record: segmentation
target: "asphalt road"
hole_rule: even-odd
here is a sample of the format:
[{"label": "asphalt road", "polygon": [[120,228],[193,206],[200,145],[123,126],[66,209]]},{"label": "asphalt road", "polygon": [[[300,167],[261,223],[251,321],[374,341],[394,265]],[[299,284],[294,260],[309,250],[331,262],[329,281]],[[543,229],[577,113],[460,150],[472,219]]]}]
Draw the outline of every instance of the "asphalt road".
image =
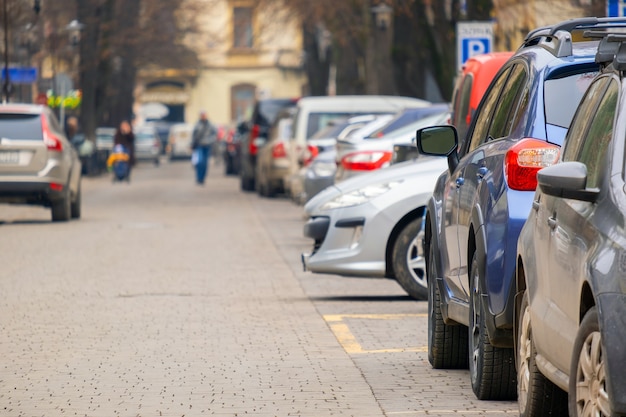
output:
[{"label": "asphalt road", "polygon": [[411,301],[394,281],[317,275],[301,271],[299,254],[311,245],[302,235],[302,209],[283,198],[269,200],[240,192],[237,178],[224,176],[215,164],[204,187],[195,185],[189,162],[163,163],[160,167],[140,163],[130,184],[113,184],[109,177],[83,178],[83,219],[66,223],[51,223],[49,209],[0,205],[0,359],[0,416],[272,416],[517,416],[517,403],[478,401],[472,394],[467,370],[432,370],[427,360],[426,302]]}]

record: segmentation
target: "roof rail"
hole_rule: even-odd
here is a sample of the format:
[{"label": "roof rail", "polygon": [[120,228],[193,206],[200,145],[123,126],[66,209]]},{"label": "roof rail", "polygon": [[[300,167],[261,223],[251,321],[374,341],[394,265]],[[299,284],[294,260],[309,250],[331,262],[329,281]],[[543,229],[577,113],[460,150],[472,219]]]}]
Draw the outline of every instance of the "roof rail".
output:
[{"label": "roof rail", "polygon": [[626,35],[607,34],[606,32],[600,31],[593,31],[589,30],[584,32],[584,37],[591,38],[601,38],[595,58],[595,62],[602,65],[607,65],[613,61],[620,45],[616,39],[616,35],[621,39],[626,40]]},{"label": "roof rail", "polygon": [[[615,43],[620,46],[615,56],[613,62],[613,66],[616,70],[621,71],[626,71],[626,43]],[[626,40],[626,37],[624,37],[624,40]]]},{"label": "roof rail", "polygon": [[622,17],[606,17],[602,18],[592,17],[586,17],[584,18],[579,18],[567,20],[554,25],[541,27],[529,32],[524,40],[524,43],[533,38],[541,36],[553,36],[558,31],[562,30],[570,33],[575,29],[581,29],[587,27],[615,27],[617,26],[626,27],[626,18]]},{"label": "roof rail", "polygon": [[[521,47],[522,48],[535,45],[540,46],[549,51],[557,57],[571,56],[573,53],[571,32],[576,29],[592,28],[596,29],[605,29],[621,27],[626,29],[626,18],[622,17],[599,18],[595,17],[587,17],[567,20],[554,25],[541,27],[529,32],[525,38]],[[585,31],[595,37],[600,38],[600,30],[596,36],[596,31]]]}]

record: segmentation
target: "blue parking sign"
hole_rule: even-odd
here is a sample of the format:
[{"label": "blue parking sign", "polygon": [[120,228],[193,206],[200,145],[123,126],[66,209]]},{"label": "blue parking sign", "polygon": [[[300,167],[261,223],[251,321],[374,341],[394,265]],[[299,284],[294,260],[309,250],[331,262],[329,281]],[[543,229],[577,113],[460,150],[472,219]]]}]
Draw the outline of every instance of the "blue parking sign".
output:
[{"label": "blue parking sign", "polygon": [[607,17],[622,17],[626,16],[626,1],[622,0],[607,0]]},{"label": "blue parking sign", "polygon": [[458,69],[461,69],[464,63],[472,56],[491,52],[493,41],[493,22],[457,22],[457,59]]},{"label": "blue parking sign", "polygon": [[491,39],[485,38],[467,38],[462,40],[462,62],[466,62],[469,58],[475,55],[483,54],[491,51]]}]

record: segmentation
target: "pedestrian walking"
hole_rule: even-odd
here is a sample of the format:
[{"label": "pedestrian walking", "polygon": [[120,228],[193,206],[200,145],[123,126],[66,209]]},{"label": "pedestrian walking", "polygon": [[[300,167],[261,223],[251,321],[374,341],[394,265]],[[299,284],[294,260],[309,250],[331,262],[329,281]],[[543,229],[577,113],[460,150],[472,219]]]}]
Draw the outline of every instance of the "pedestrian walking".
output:
[{"label": "pedestrian walking", "polygon": [[126,180],[130,180],[130,172],[135,163],[135,137],[130,124],[127,120],[123,120],[120,124],[115,134],[114,139],[114,145],[122,145],[128,154],[129,158],[128,163],[129,166]]},{"label": "pedestrian walking", "polygon": [[204,184],[205,178],[209,169],[209,162],[213,145],[216,141],[217,137],[217,132],[215,128],[210,122],[206,112],[202,111],[200,114],[200,118],[194,128],[192,138],[192,147],[193,151],[192,160],[194,164],[196,172],[196,183],[200,185]]}]

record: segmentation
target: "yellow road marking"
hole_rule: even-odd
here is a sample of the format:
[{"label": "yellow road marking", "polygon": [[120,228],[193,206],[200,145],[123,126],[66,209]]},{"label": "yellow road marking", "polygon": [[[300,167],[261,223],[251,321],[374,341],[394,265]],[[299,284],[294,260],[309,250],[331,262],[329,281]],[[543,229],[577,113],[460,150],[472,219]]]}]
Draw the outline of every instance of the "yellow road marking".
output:
[{"label": "yellow road marking", "polygon": [[400,348],[395,348],[371,350],[365,350],[359,343],[347,324],[343,321],[346,319],[387,320],[396,320],[408,318],[427,317],[427,314],[340,314],[338,315],[324,315],[323,317],[346,352],[350,354],[375,353],[390,353],[413,352],[427,352],[427,346]]}]

